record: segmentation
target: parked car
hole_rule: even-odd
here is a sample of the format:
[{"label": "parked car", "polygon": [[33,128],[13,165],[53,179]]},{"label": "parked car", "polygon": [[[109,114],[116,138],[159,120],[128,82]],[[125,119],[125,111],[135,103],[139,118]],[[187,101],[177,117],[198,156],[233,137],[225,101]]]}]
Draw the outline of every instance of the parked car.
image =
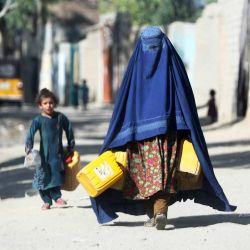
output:
[{"label": "parked car", "polygon": [[19,105],[21,105],[23,101],[23,83],[21,79],[20,73],[20,62],[17,60],[2,60],[4,59],[0,60],[0,103],[8,102],[9,103],[15,103]]}]

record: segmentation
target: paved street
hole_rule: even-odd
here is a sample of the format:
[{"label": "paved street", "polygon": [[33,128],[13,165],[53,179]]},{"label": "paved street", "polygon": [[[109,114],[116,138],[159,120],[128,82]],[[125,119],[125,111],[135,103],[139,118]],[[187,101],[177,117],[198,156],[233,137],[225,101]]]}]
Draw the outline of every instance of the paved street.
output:
[{"label": "paved street", "polygon": [[[208,207],[195,204],[191,201],[184,203],[177,203],[169,208],[169,224],[164,231],[158,231],[153,228],[146,228],[142,226],[146,216],[132,216],[121,214],[114,222],[104,225],[98,224],[91,208],[88,196],[80,185],[75,192],[63,192],[63,196],[68,202],[68,206],[64,208],[53,207],[50,211],[41,211],[41,201],[37,193],[32,193],[31,186],[33,171],[23,167],[24,153],[24,136],[31,119],[39,111],[30,107],[26,107],[21,110],[6,107],[0,109],[0,134],[1,138],[0,151],[0,250],[67,249],[73,250],[82,249],[125,249],[137,250],[164,249],[238,249],[248,249],[250,230],[250,197],[248,192],[250,175],[250,141],[249,122],[245,121],[229,125],[216,125],[203,128],[216,175],[231,204],[239,206],[235,213],[225,213],[216,211]],[[96,157],[105,135],[112,110],[111,106],[104,107],[92,106],[85,112],[68,108],[58,108],[69,117],[73,124],[77,145],[77,149],[81,155],[81,164],[84,165]],[[35,147],[39,148],[37,142]]]}]

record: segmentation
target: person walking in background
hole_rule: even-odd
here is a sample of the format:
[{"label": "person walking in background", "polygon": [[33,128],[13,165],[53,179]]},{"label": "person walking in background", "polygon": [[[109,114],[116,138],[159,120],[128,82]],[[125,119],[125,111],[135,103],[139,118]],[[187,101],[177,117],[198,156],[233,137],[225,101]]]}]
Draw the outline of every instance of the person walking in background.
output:
[{"label": "person walking in background", "polygon": [[33,188],[38,189],[43,202],[42,209],[45,210],[50,209],[53,199],[57,206],[58,205],[66,205],[66,201],[61,198],[61,186],[64,182],[64,166],[63,162],[64,158],[64,153],[62,139],[63,131],[65,131],[68,144],[67,151],[71,152],[75,145],[73,130],[70,122],[67,117],[63,114],[54,110],[58,103],[57,97],[49,89],[43,88],[37,96],[37,103],[41,111],[41,113],[34,118],[26,136],[25,149],[26,154],[29,154],[33,147],[35,134],[38,130],[40,134],[40,146],[41,166],[36,169],[33,181]]},{"label": "person walking in background", "polygon": [[[141,34],[127,68],[115,104],[108,131],[101,149],[100,154],[108,150],[119,151],[126,151],[128,157],[125,183],[122,190],[108,189],[95,198],[91,198],[91,203],[99,223],[106,223],[118,217],[117,212],[122,212],[135,215],[148,214],[149,220],[145,222],[145,226],[152,226],[159,230],[164,229],[167,223],[167,215],[168,207],[178,201],[190,199],[198,203],[209,206],[222,211],[234,211],[237,207],[230,205],[224,193],[215,176],[199,121],[192,89],[182,61],[172,44],[159,27],[146,27]],[[176,174],[178,160],[180,156],[181,144],[184,139],[191,140],[202,167],[202,187],[183,191],[178,188]]]},{"label": "person walking in background", "polygon": [[216,96],[216,91],[213,89],[212,88],[209,92],[209,96],[210,96],[208,101],[203,105],[197,107],[197,109],[202,109],[207,107],[207,115],[206,117],[202,119],[202,118],[200,119],[201,125],[209,125],[213,123],[217,122],[218,118],[218,111],[216,103],[215,94]]},{"label": "person walking in background", "polygon": [[81,92],[82,96],[82,100],[83,110],[87,110],[87,106],[89,99],[89,88],[88,88],[86,80],[85,79],[82,81]]},{"label": "person walking in background", "polygon": [[215,95],[216,95],[216,91],[213,89],[211,89],[209,93],[210,93],[210,99],[209,99],[207,104],[208,108],[207,116],[208,116],[210,124],[211,123],[213,123],[217,121],[218,119],[218,114],[216,102]]}]

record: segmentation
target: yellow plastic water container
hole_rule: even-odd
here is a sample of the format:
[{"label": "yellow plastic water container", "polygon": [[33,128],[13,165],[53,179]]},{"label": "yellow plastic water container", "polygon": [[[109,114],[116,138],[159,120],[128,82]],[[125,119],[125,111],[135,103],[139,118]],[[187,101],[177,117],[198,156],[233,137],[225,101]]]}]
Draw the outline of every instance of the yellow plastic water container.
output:
[{"label": "yellow plastic water container", "polygon": [[72,160],[68,163],[65,164],[65,179],[64,183],[61,188],[62,189],[68,191],[72,191],[76,189],[79,184],[78,180],[76,178],[77,173],[80,171],[80,156],[79,152],[75,151],[74,151],[72,156]]},{"label": "yellow plastic water container", "polygon": [[192,143],[187,140],[184,140],[182,143],[180,162],[178,167],[178,171],[184,172],[197,176],[200,174],[201,170],[200,162],[199,161],[195,151]]},{"label": "yellow plastic water container", "polygon": [[203,181],[202,168],[199,161],[192,143],[187,140],[183,140],[185,141],[182,141],[181,148],[180,152],[181,154],[179,158],[179,163],[177,167],[177,174],[176,172],[177,180],[177,185],[179,190],[190,190],[199,189],[202,187]]},{"label": "yellow plastic water container", "polygon": [[116,160],[115,153],[111,151],[107,151],[102,154],[96,159],[84,167],[77,175],[78,180],[86,190],[91,197],[95,197],[99,195],[107,189],[113,185],[122,178],[123,174],[122,170],[119,166]]},{"label": "yellow plastic water container", "polygon": [[123,151],[117,151],[116,153],[115,151],[115,156],[116,160],[119,164],[120,168],[121,166],[124,172],[123,176],[115,183],[111,186],[112,189],[121,190],[123,190],[125,183],[126,176],[125,172],[127,171],[127,153]]},{"label": "yellow plastic water container", "polygon": [[114,151],[116,162],[117,162],[123,166],[125,168],[126,168],[127,162],[127,153],[123,151],[116,151],[115,153]]}]

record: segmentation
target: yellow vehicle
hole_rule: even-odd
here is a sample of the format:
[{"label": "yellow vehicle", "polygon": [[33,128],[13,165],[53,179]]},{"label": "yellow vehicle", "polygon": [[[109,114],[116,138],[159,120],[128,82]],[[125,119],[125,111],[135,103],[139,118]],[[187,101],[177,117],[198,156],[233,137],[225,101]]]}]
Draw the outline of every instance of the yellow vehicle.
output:
[{"label": "yellow vehicle", "polygon": [[23,100],[23,84],[20,75],[20,65],[18,61],[10,60],[0,60],[0,103],[6,102],[10,103],[16,103],[21,104]]}]

